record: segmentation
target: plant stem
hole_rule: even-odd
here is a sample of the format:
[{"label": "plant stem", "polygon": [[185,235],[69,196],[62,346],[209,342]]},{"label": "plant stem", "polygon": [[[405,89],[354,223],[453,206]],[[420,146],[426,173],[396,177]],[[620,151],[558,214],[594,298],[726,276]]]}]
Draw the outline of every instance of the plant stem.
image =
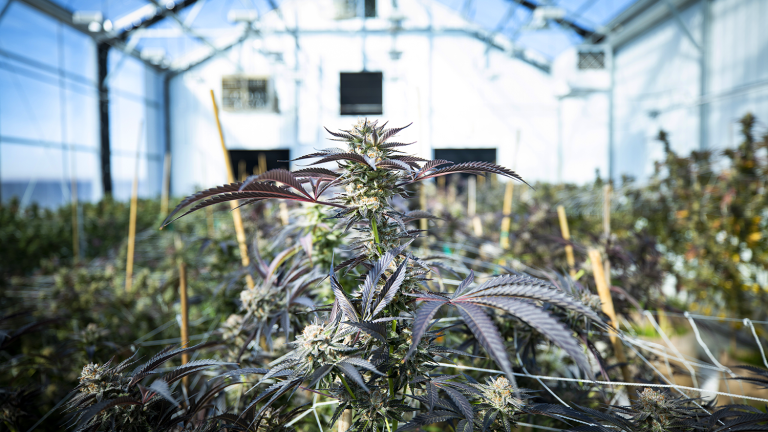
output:
[{"label": "plant stem", "polygon": [[376,219],[375,217],[371,219],[370,219],[372,231],[377,250],[378,250],[379,254],[383,253],[382,252],[380,247],[379,246],[380,240],[378,231],[377,226]]},{"label": "plant stem", "polygon": [[343,376],[344,375],[340,375],[341,380],[346,389],[354,401],[356,399],[354,395],[354,394]]},{"label": "plant stem", "polygon": [[[394,378],[389,378],[388,380],[389,388],[390,400],[393,400],[395,397],[395,387]],[[397,335],[397,321],[393,319],[391,329],[395,338]],[[398,421],[393,419],[393,429],[397,429],[398,425]],[[389,349],[390,357],[392,356],[393,352],[393,346],[390,345]],[[387,426],[389,429],[389,425],[387,422]],[[406,385],[407,387],[407,382]]]}]

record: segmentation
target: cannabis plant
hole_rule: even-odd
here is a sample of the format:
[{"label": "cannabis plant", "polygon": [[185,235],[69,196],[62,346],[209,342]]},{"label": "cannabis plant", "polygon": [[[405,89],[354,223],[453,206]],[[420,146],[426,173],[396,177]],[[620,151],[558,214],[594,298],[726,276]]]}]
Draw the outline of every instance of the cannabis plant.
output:
[{"label": "cannabis plant", "polygon": [[[196,417],[207,409],[212,399],[226,387],[234,383],[222,383],[212,386],[196,395],[196,397],[183,405],[174,386],[183,378],[214,366],[221,366],[222,362],[211,360],[198,360],[187,363],[161,374],[158,368],[175,356],[195,350],[197,347],[179,348],[168,347],[135,368],[132,372],[128,372],[129,367],[136,363],[133,357],[113,366],[111,360],[102,365],[90,363],[83,367],[80,377],[80,383],[67,402],[66,408],[71,414],[71,422],[78,432],[83,431],[113,430],[128,431],[169,430],[177,426],[194,425]],[[152,381],[148,386],[141,385],[142,381]]]},{"label": "cannabis plant", "polygon": [[[390,140],[405,127],[391,128],[365,119],[348,130],[329,132],[344,147],[321,150],[295,160],[317,159],[307,167],[296,171],[274,170],[241,181],[205,190],[183,200],[166,220],[165,225],[181,216],[218,203],[239,199],[245,205],[274,198],[330,206],[332,218],[338,219],[347,229],[358,232],[358,240],[350,245],[355,255],[329,269],[327,275],[335,298],[331,306],[316,309],[317,317],[291,343],[292,350],[267,368],[245,368],[225,373],[224,377],[262,375],[256,386],[267,385],[248,404],[239,417],[258,422],[281,396],[289,397],[300,388],[312,389],[339,401],[332,423],[348,408],[355,413],[350,430],[382,430],[406,421],[401,430],[436,422],[452,422],[463,430],[472,430],[478,417],[464,393],[478,392],[491,400],[483,411],[496,411],[495,420],[506,427],[522,405],[523,392],[514,385],[513,369],[504,340],[493,321],[494,314],[510,315],[536,329],[565,351],[589,377],[592,372],[584,352],[572,332],[544,309],[541,304],[572,311],[602,326],[602,321],[590,308],[548,282],[525,275],[504,275],[476,283],[471,272],[453,292],[433,292],[428,283],[434,265],[413,255],[407,248],[420,232],[407,226],[413,220],[433,217],[424,211],[406,212],[396,210],[392,203],[396,197],[407,198],[409,186],[424,180],[455,173],[494,174],[522,182],[521,176],[503,167],[485,162],[452,163],[446,160],[427,160],[402,153],[399,149],[410,144]],[[468,356],[463,352],[437,344],[441,331],[431,331],[439,312],[455,312],[507,377],[509,397],[497,398],[482,387],[473,388],[460,377],[440,380],[434,372],[438,357]],[[365,269],[357,287],[343,287],[336,272],[360,267]],[[335,162],[339,169],[335,171],[315,165]],[[414,410],[421,411],[409,421],[406,417]],[[413,399],[421,402],[421,408],[412,408]],[[441,392],[449,396],[445,400],[438,397]]]}]

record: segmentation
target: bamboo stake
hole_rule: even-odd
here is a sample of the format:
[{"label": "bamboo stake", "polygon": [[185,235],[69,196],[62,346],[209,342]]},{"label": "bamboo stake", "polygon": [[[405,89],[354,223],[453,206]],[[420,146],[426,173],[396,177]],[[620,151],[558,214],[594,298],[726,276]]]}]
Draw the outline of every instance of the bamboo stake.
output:
[{"label": "bamboo stake", "polygon": [[[570,242],[570,235],[569,228],[564,207],[560,204],[557,208],[562,237],[566,242]],[[569,273],[571,277],[575,277],[576,273],[575,270],[575,261],[573,252],[573,248],[571,244],[566,244],[565,246],[566,258],[569,269]]]},{"label": "bamboo stake", "polygon": [[[427,211],[427,203],[426,188],[426,184],[422,182],[420,186],[420,197],[419,195],[420,209],[423,211]],[[420,219],[419,222],[421,231],[426,231],[428,228],[428,219]]]},{"label": "bamboo stake", "polygon": [[[182,259],[180,259],[178,264],[180,281],[179,286],[181,306],[181,344],[186,347],[189,343],[189,317],[188,304],[187,281],[187,277],[186,266]],[[181,359],[182,365],[189,363],[189,354],[185,352],[182,354]],[[184,377],[184,385],[187,386],[186,377]]]},{"label": "bamboo stake", "polygon": [[170,153],[166,153],[164,157],[163,184],[161,195],[161,214],[164,219],[167,216],[169,207],[170,185],[171,156]]},{"label": "bamboo stake", "polygon": [[605,242],[605,258],[604,263],[606,282],[609,287],[611,286],[611,268],[608,256],[608,245],[610,240],[611,230],[610,226],[611,212],[611,196],[612,188],[610,184],[604,185],[603,214],[603,234]]},{"label": "bamboo stake", "polygon": [[72,217],[73,241],[73,260],[76,264],[79,260],[80,256],[79,233],[79,226],[77,181],[73,173],[71,180],[71,193]]},{"label": "bamboo stake", "polygon": [[266,155],[262,152],[261,151],[258,155],[258,164],[259,174],[264,174],[267,170]]},{"label": "bamboo stake", "polygon": [[482,236],[482,225],[480,219],[476,214],[477,198],[477,176],[470,176],[468,180],[468,216],[472,219],[473,228],[475,236],[479,237]]},{"label": "bamboo stake", "polygon": [[208,206],[207,208],[206,206],[206,213],[207,227],[208,237],[212,239],[214,236],[215,231],[213,210],[212,206]]},{"label": "bamboo stake", "polygon": [[139,139],[137,143],[136,153],[135,170],[132,187],[132,191],[130,203],[129,224],[129,234],[127,251],[126,274],[125,288],[126,292],[130,292],[132,288],[132,283],[134,259],[136,228],[136,224],[138,200],[138,181],[140,157],[139,151],[143,129],[143,120],[141,120],[139,130]]},{"label": "bamboo stake", "polygon": [[[509,248],[509,232],[511,221],[512,202],[513,198],[514,185],[513,181],[508,180],[506,185],[503,206],[503,216],[501,230],[500,246],[504,249]],[[514,158],[512,168],[514,170],[516,165],[518,152],[520,143],[520,131],[519,128],[516,132],[516,138],[513,157]]]},{"label": "bamboo stake", "polygon": [[285,226],[289,224],[289,216],[287,206],[288,205],[284,202],[280,202],[279,205],[279,212],[282,224]]},{"label": "bamboo stake", "polygon": [[[241,255],[241,259],[243,267],[248,267],[250,263],[246,242],[246,238],[241,215],[237,200],[230,201],[235,229]],[[213,89],[210,90],[215,119],[219,135],[227,171],[228,183],[234,183],[235,181],[230,159],[224,139],[219,117],[217,105]],[[249,289],[253,289],[255,286],[252,276],[246,273],[246,281]]]},{"label": "bamboo stake", "polygon": [[513,198],[514,184],[511,180],[506,182],[505,192],[503,204],[503,217],[501,227],[500,247],[503,249],[509,249],[509,232],[511,221],[512,202]]},{"label": "bamboo stake", "polygon": [[338,432],[345,432],[349,429],[352,424],[352,409],[346,409],[342,414],[338,422]]},{"label": "bamboo stake", "polygon": [[[589,257],[592,264],[595,281],[597,289],[602,305],[602,310],[610,318],[612,327],[619,329],[619,324],[612,299],[609,287],[606,283],[606,277],[604,271],[600,252],[596,249],[589,249]],[[622,375],[625,382],[631,382],[631,376],[627,365],[622,343],[616,335],[612,333],[609,336],[615,351],[616,357],[618,362],[623,364],[621,367]],[[628,391],[628,397],[631,397]]]},{"label": "bamboo stake", "polygon": [[[177,234],[174,239],[175,246],[177,254],[177,258],[179,274],[179,285],[180,305],[181,323],[180,340],[182,348],[188,346],[189,342],[189,314],[188,303],[187,280],[187,272],[186,265],[181,254],[183,250],[183,244],[179,235]],[[182,353],[181,359],[182,365],[189,363],[189,353]],[[188,383],[187,377],[183,377],[182,381],[185,388],[187,387]]]},{"label": "bamboo stake", "polygon": [[238,175],[239,181],[245,181],[248,176],[246,169],[246,163],[244,160],[240,160],[239,162],[238,160]]}]

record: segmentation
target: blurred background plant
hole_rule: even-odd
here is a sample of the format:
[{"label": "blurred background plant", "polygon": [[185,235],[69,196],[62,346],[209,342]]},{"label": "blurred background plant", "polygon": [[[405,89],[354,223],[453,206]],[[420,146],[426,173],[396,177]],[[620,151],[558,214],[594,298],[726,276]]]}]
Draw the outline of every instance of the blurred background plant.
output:
[{"label": "blurred background plant", "polygon": [[[55,407],[78,382],[83,366],[133,354],[146,355],[180,341],[179,261],[186,263],[192,343],[217,340],[216,348],[204,348],[197,356],[258,367],[286,353],[277,348],[311,321],[310,304],[321,308],[334,300],[329,284],[318,279],[332,265],[353,258],[351,241],[319,205],[291,205],[286,212],[269,202],[243,208],[252,265],[243,269],[230,213],[226,208],[193,214],[158,232],[160,201],[140,200],[132,291],[125,292],[127,204],[107,200],[83,206],[83,244],[80,260],[73,260],[71,209],[43,210],[31,206],[21,209],[16,202],[0,207],[0,273],[2,420],[10,430],[25,430],[47,415],[39,430],[59,430],[64,417]],[[610,190],[611,216],[609,237],[603,235],[604,183],[598,174],[593,184],[583,186],[539,184],[514,189],[507,248],[499,246],[506,185],[491,177],[481,181],[474,210],[479,226],[469,214],[469,178],[457,176],[444,182],[425,183],[425,200],[394,201],[400,211],[420,210],[423,202],[441,219],[426,220],[430,235],[416,242],[440,276],[429,284],[436,289],[451,279],[462,279],[472,267],[492,276],[512,269],[544,278],[595,308],[594,274],[586,252],[593,247],[603,250],[609,258],[616,311],[628,321],[624,327],[640,338],[658,338],[656,328],[642,321],[642,310],[660,310],[657,320],[671,338],[689,338],[690,328],[682,312],[766,320],[768,248],[764,234],[768,220],[765,185],[768,174],[768,136],[758,136],[755,118],[748,115],[743,118],[742,143],[726,152],[694,152],[684,157],[672,151],[665,133],[658,135],[666,156],[646,185],[627,179]],[[520,354],[515,371],[574,378],[574,363],[550,350],[540,334],[506,314],[492,314],[510,352]],[[587,347],[601,359],[600,373],[612,380],[622,380],[610,341],[562,311],[552,311],[574,331],[594,342]],[[597,387],[558,382],[536,396],[539,402],[558,403],[557,398],[585,401],[582,405],[597,408],[608,401]],[[762,366],[760,353],[741,331],[725,349],[731,359]],[[460,330],[443,334],[441,344],[482,354],[470,331]],[[243,410],[248,386],[236,385],[215,398],[218,405]],[[706,331],[726,338],[738,330],[750,330],[738,320],[726,324],[706,323]],[[635,378],[663,384],[650,365],[634,361],[631,372]],[[269,294],[258,298],[244,281],[249,273],[264,292],[297,292],[293,299]],[[564,241],[557,214],[560,204],[566,209],[571,238]],[[338,273],[342,286],[355,286],[359,272]],[[290,408],[313,401],[311,392],[300,390]],[[486,369],[496,367],[490,359],[471,359],[465,365]],[[314,410],[324,422],[330,420],[335,407],[325,405]],[[570,269],[564,248],[573,245],[576,265]],[[519,376],[520,387],[536,388],[538,380]],[[668,365],[678,377],[688,374],[681,363]],[[665,357],[647,354],[651,365],[664,365]],[[484,383],[485,374],[466,370],[467,376]],[[441,258],[463,276],[435,263]],[[757,341],[765,340],[763,330],[756,326]],[[536,424],[554,426],[560,423],[543,419]],[[207,379],[197,378],[194,385],[203,385]]]}]

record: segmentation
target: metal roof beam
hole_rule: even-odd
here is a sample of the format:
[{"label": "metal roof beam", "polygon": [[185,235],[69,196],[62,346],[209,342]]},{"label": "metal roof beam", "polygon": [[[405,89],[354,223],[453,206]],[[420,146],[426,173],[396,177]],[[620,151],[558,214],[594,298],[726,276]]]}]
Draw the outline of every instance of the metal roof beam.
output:
[{"label": "metal roof beam", "polygon": [[[563,26],[569,28],[579,35],[584,38],[588,38],[593,36],[593,35],[597,34],[595,30],[591,30],[581,26],[573,21],[566,18],[560,19],[552,20]],[[533,11],[540,6],[544,6],[533,2],[529,0],[510,0],[532,11]]]},{"label": "metal roof beam", "polygon": [[134,32],[140,29],[149,27],[161,21],[171,14],[175,14],[180,12],[184,9],[196,3],[199,0],[181,0],[174,2],[171,8],[159,5],[156,1],[150,1],[157,6],[157,10],[155,14],[138,23],[124,30],[116,36],[116,39],[124,41]]},{"label": "metal roof beam", "polygon": [[159,72],[164,72],[163,68],[157,65],[151,63],[142,58],[140,54],[137,50],[127,48],[125,44],[121,41],[113,38],[105,37],[103,33],[94,33],[89,31],[86,25],[82,25],[74,23],[73,18],[73,12],[50,0],[14,0],[25,4],[54,19],[92,38],[97,43],[105,43],[127,55],[137,58],[150,68]]}]

